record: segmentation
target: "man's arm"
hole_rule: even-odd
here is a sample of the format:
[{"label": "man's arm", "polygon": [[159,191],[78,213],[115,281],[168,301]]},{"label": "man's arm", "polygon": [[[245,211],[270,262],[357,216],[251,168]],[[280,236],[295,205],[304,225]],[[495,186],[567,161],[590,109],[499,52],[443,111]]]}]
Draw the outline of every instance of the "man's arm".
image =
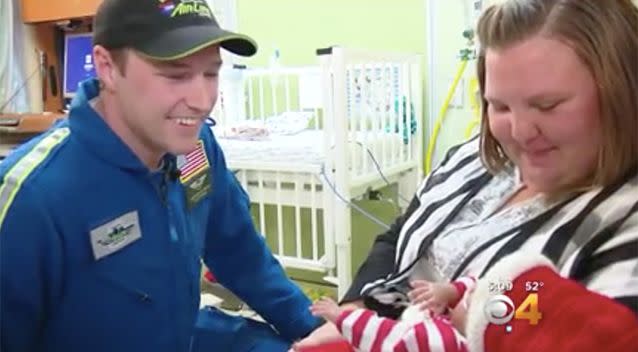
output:
[{"label": "man's arm", "polygon": [[[0,204],[0,350],[7,352],[24,352],[33,351],[40,345],[45,322],[61,293],[62,272],[62,248],[58,233],[50,215],[28,189],[22,186],[13,197]],[[9,183],[0,184],[0,193],[9,189]]]},{"label": "man's arm", "polygon": [[227,170],[221,150],[214,143],[212,160],[213,166],[213,195],[204,251],[204,262],[214,273],[219,282],[238,296],[270,323],[274,325],[280,334],[291,341],[298,339],[308,334],[319,325],[320,320],[311,315],[309,309],[311,302],[300,289],[287,276],[280,264],[272,254],[261,235],[256,232],[249,209],[249,199],[231,172]]}]

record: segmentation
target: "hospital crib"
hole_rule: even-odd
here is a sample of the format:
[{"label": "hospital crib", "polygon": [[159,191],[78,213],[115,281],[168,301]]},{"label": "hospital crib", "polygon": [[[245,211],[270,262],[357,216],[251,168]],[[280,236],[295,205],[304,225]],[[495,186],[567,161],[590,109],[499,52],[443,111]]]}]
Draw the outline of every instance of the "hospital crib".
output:
[{"label": "hospital crib", "polygon": [[413,194],[422,175],[422,97],[421,58],[417,55],[333,47],[317,51],[318,65],[311,67],[278,67],[231,70],[223,74],[219,102],[213,116],[217,123],[213,130],[226,156],[227,164],[250,196],[255,224],[278,259],[285,267],[321,272],[325,280],[337,286],[340,298],[351,283],[352,211],[351,202],[388,185],[396,185],[403,198],[402,206],[406,206],[405,199]]}]

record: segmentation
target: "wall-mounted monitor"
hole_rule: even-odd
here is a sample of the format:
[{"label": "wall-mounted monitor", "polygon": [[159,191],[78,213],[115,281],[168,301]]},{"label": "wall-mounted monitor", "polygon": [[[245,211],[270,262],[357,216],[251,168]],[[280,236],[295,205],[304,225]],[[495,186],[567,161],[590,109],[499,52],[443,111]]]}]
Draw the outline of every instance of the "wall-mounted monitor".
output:
[{"label": "wall-mounted monitor", "polygon": [[82,33],[80,34],[66,34],[64,42],[64,61],[63,65],[64,69],[63,81],[64,97],[69,98],[73,97],[78,88],[80,82],[89,78],[95,77],[95,71],[92,54],[92,33]]}]

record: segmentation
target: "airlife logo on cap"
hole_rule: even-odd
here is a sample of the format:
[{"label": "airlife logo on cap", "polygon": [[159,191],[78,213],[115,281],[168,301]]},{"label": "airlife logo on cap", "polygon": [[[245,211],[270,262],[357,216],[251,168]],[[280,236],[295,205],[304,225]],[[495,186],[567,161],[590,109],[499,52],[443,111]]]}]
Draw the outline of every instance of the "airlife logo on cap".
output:
[{"label": "airlife logo on cap", "polygon": [[205,0],[175,0],[177,1],[169,0],[158,0],[160,9],[163,14],[170,17],[177,17],[187,15],[196,15],[210,18],[212,17],[212,13]]}]

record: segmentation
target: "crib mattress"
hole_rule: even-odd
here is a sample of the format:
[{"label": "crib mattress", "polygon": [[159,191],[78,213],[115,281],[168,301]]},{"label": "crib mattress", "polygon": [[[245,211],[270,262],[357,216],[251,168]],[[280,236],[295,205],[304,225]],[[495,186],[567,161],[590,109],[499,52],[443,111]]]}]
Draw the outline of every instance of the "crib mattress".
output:
[{"label": "crib mattress", "polygon": [[[260,165],[277,165],[285,169],[287,164],[292,169],[300,165],[312,166],[319,170],[325,161],[324,142],[323,130],[306,130],[293,135],[271,135],[265,140],[245,140],[217,138],[224,152],[228,165],[232,169],[234,165],[253,165],[256,169]],[[374,164],[371,157],[365,150],[369,150],[380,165],[383,154],[386,160],[398,160],[403,147],[403,154],[405,159],[405,146],[399,134],[380,132],[375,136],[368,136],[367,141],[361,133],[354,137],[348,145],[349,149],[349,167],[352,168],[354,163],[355,167],[360,168],[366,162],[368,171],[374,170]],[[368,160],[364,161],[365,156]]]}]

